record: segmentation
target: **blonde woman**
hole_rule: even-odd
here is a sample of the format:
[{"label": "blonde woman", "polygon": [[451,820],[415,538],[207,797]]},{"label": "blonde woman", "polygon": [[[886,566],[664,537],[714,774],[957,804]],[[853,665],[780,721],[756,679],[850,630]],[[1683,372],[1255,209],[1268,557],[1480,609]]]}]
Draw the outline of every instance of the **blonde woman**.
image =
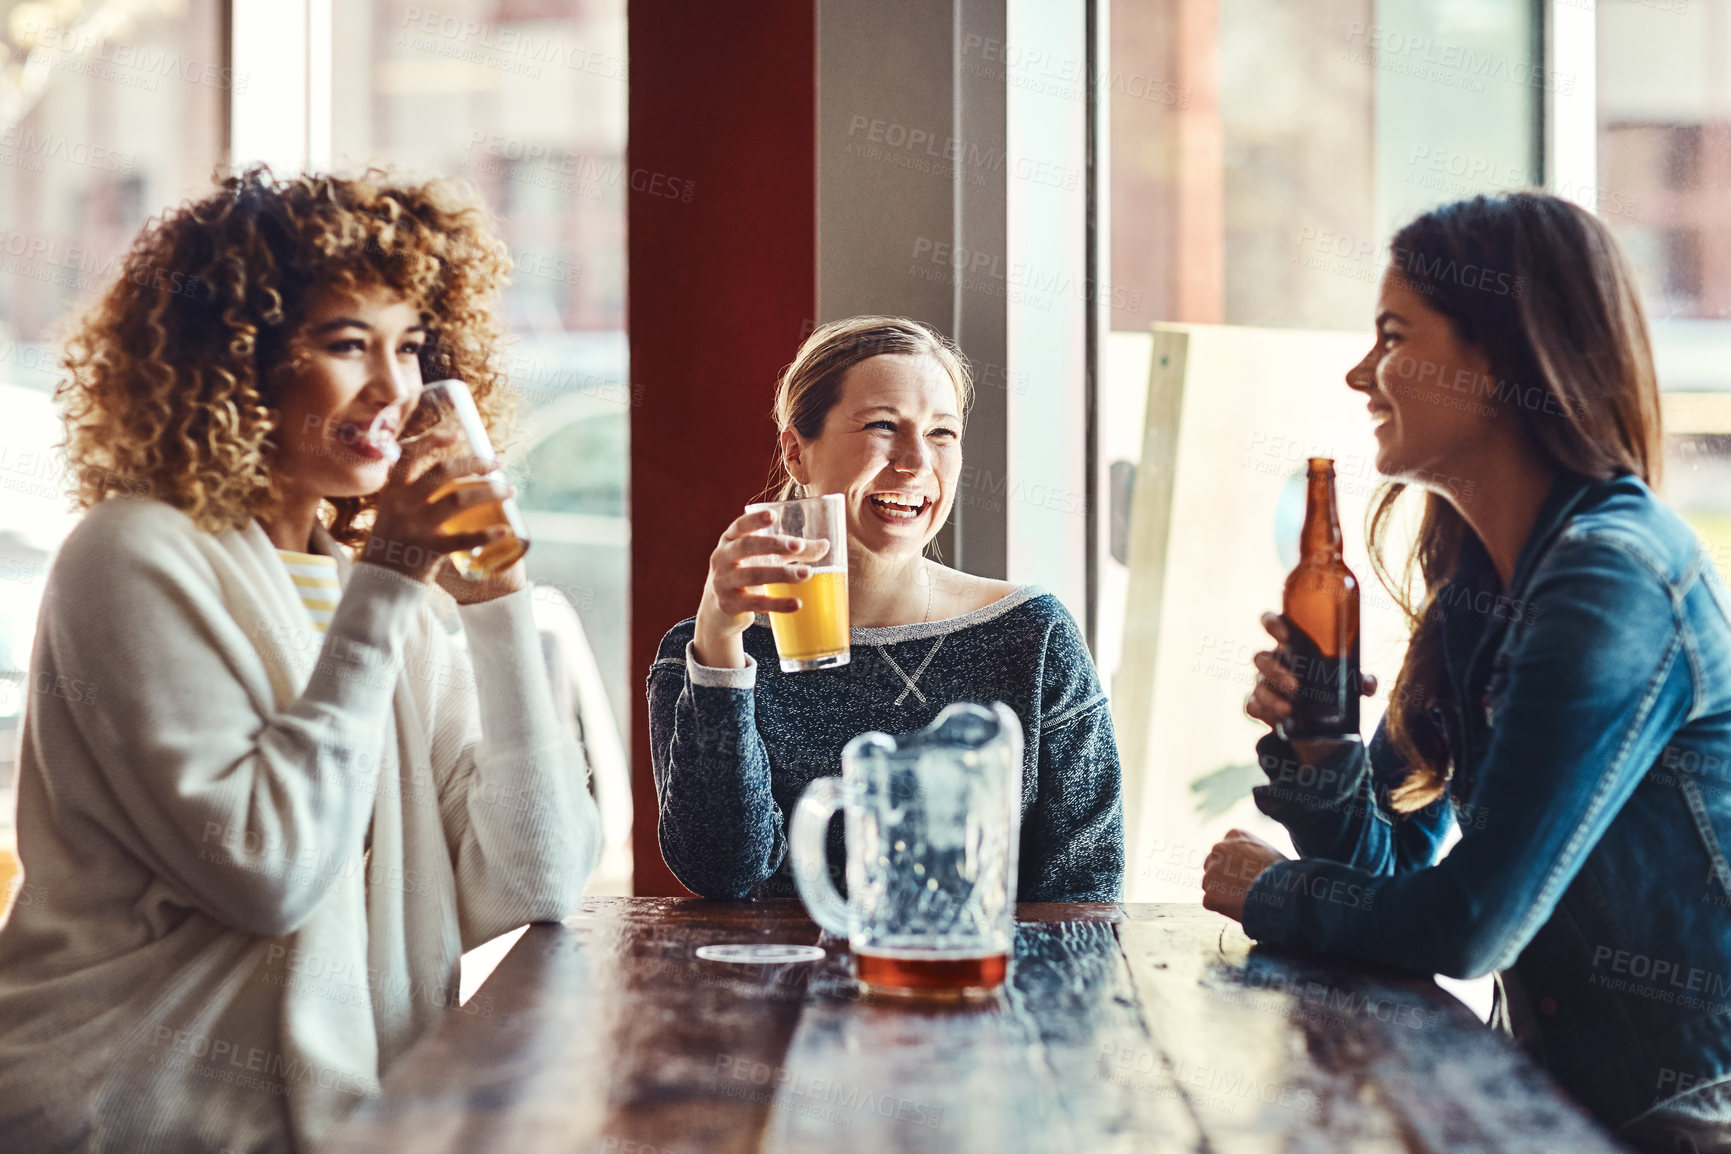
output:
[{"label": "blonde woman", "polygon": [[[1020,900],[1117,900],[1122,887],[1123,843],[1119,761],[1106,700],[1075,622],[1050,592],[956,572],[925,555],[956,499],[971,379],[957,351],[928,327],[905,319],[867,316],[824,325],[809,337],[780,381],[776,399],[782,496],[840,493],[846,497],[852,662],[836,669],[782,674],[764,613],[795,608],[793,600],[765,597],[755,586],[806,578],[812,561],[787,537],[776,564],[743,563],[763,554],[768,514],[745,514],[729,525],[715,549],[697,615],[673,627],[662,642],[648,685],[654,775],[660,802],[660,843],[671,870],[694,893],[719,898],[792,895],[785,820],[810,780],[839,772],[841,746],[862,731],[905,733],[925,726],[950,702],[1001,700],[1015,710],[1026,732],[1019,890]],[[844,859],[834,844],[831,865]]]},{"label": "blonde woman", "polygon": [[[18,785],[18,841],[25,877],[48,897],[17,909],[0,931],[0,1147],[8,1150],[285,1151],[307,1148],[377,1085],[402,1053],[454,1006],[460,952],[526,921],[560,917],[577,901],[598,849],[598,821],[581,756],[554,717],[520,563],[494,583],[469,585],[453,575],[444,555],[489,539],[440,531],[454,511],[500,494],[484,488],[431,500],[463,463],[430,467],[395,443],[427,379],[465,378],[489,421],[502,415],[494,299],[508,264],[477,209],[443,186],[313,177],[279,181],[253,170],[147,226],[111,289],[77,331],[66,359],[67,450],[84,516],[50,573],[33,659],[32,684],[81,686],[80,694],[36,694],[28,705]],[[429,606],[434,581],[456,598],[473,661],[457,649]],[[179,273],[196,292],[159,292],[151,271]]]}]

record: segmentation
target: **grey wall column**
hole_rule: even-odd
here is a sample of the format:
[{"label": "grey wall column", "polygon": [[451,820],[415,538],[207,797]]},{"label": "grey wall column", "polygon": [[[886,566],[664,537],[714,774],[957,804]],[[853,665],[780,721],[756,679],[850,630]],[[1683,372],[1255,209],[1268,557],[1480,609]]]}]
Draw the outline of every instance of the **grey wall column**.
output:
[{"label": "grey wall column", "polygon": [[978,575],[1007,577],[1009,507],[1003,496],[1009,460],[1008,313],[1001,271],[1007,249],[1007,95],[1003,68],[981,67],[977,45],[1005,41],[1006,0],[819,0],[818,9],[818,322],[864,313],[895,313],[928,322],[956,341],[973,363],[979,384],[964,443],[965,470],[952,519],[937,541],[947,562]]}]

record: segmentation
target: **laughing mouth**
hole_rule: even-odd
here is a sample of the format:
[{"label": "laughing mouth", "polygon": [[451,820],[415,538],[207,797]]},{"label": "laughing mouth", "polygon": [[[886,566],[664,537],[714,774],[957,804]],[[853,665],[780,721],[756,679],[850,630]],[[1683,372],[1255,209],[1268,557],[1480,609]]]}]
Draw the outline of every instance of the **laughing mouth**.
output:
[{"label": "laughing mouth", "polygon": [[915,520],[922,516],[931,503],[930,497],[894,493],[870,495],[868,499],[874,508],[881,514],[892,520]]},{"label": "laughing mouth", "polygon": [[394,463],[402,454],[394,429],[377,423],[372,427],[363,427],[353,422],[345,424],[338,429],[337,440],[345,446]]}]

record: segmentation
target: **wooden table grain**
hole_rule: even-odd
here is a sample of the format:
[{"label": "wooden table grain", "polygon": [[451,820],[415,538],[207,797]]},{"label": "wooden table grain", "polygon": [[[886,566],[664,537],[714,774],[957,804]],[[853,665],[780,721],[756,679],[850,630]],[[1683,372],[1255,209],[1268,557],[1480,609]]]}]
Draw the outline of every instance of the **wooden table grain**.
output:
[{"label": "wooden table grain", "polygon": [[[1431,981],[1327,959],[1254,947],[1234,923],[1192,905],[1020,905],[1012,979],[1000,996],[976,1005],[932,1005],[860,996],[843,942],[822,937],[797,904],[599,897],[586,901],[564,924],[532,926],[467,1005],[411,1052],[322,1148],[330,1154],[497,1151],[632,1154],[769,1151],[1212,1152],[1609,1152],[1622,1149],[1524,1056]],[[828,948],[825,960],[763,967],[704,961],[694,955],[700,945],[732,942],[814,943]]]}]

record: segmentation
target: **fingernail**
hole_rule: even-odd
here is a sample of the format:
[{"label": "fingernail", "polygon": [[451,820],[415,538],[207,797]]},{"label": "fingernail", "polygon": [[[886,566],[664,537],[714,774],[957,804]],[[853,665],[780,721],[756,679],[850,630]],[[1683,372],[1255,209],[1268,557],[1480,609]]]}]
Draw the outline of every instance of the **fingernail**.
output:
[{"label": "fingernail", "polygon": [[795,574],[797,579],[802,581],[808,579],[811,575],[811,567],[803,565],[795,566]]}]

